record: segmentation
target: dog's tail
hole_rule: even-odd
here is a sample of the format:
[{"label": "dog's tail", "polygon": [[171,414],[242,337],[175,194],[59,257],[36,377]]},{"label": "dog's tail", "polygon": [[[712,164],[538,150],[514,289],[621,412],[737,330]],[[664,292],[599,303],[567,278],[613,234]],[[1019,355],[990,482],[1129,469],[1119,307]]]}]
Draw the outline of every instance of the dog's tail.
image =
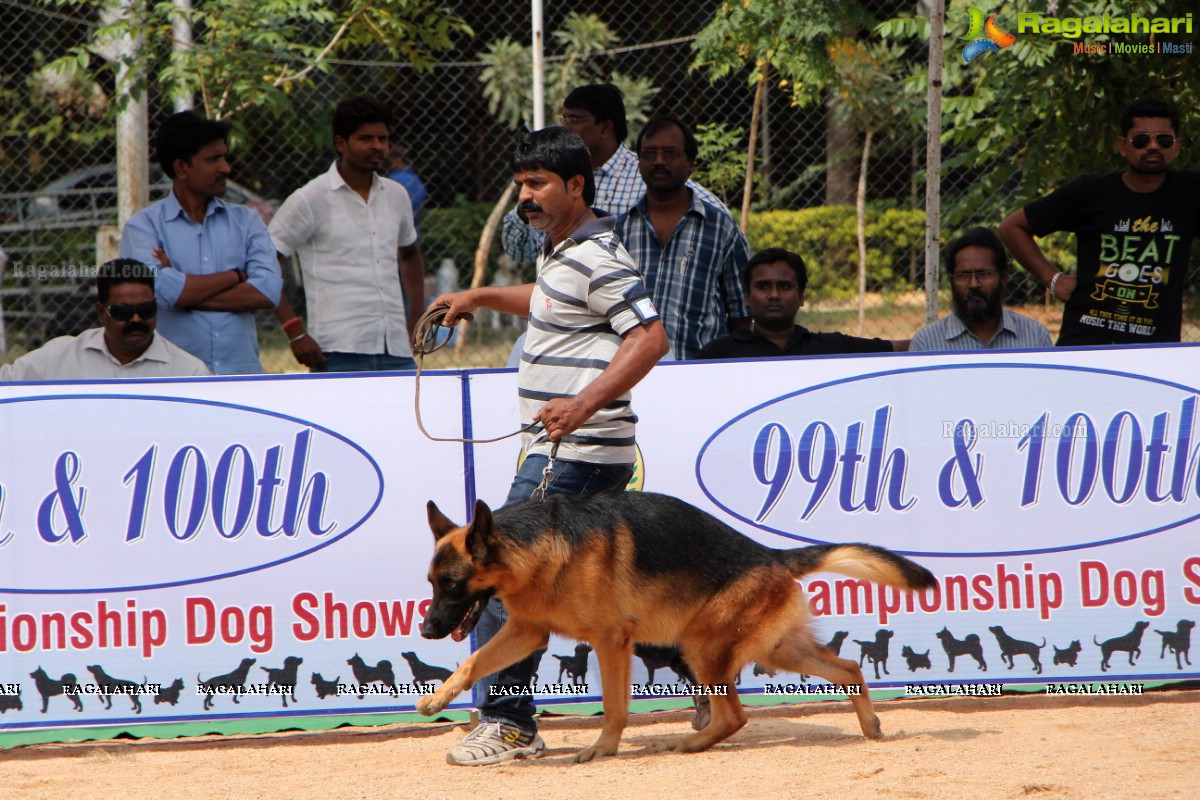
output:
[{"label": "dog's tail", "polygon": [[780,551],[784,564],[796,578],[815,572],[832,572],[901,589],[918,589],[931,588],[936,585],[936,579],[929,570],[904,557],[878,546],[860,543],[834,545],[820,545]]},{"label": "dog's tail", "polygon": [[1094,644],[1102,647],[1103,645],[1097,641],[1095,635],[1093,637]]}]

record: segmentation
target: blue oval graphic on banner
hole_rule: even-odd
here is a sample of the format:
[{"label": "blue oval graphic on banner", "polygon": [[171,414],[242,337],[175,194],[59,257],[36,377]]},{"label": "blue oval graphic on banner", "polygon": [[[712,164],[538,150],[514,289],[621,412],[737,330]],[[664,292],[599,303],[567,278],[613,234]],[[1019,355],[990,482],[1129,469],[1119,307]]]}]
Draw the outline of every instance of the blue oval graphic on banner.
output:
[{"label": "blue oval graphic on banner", "polygon": [[[2,400],[6,458],[0,466],[0,559],[29,564],[54,562],[54,570],[4,573],[0,591],[33,594],[83,593],[161,588],[221,579],[269,568],[305,557],[347,537],[369,519],[381,502],[384,483],[379,465],[364,448],[343,435],[312,422],[258,408],[187,398],[92,394]],[[63,583],[47,586],[53,575]]]},{"label": "blue oval graphic on banner", "polygon": [[941,364],[856,376],[789,393],[749,409],[723,425],[702,445],[695,470],[702,491],[719,507],[750,526],[791,539],[817,543],[867,541],[912,555],[980,556],[1019,555],[1088,548],[1160,533],[1200,519],[1200,427],[1198,390],[1180,384],[1114,371],[1051,364]]}]

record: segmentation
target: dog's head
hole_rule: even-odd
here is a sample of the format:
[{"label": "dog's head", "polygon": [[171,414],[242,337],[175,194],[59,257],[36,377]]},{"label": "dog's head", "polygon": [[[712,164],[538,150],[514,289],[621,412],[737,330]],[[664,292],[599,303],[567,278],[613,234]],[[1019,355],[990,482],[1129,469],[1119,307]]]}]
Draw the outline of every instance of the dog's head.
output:
[{"label": "dog's head", "polygon": [[457,526],[441,513],[431,500],[427,505],[429,524],[435,540],[435,552],[430,566],[428,578],[432,586],[433,597],[421,627],[422,637],[438,640],[448,635],[460,642],[473,628],[487,603],[496,592],[499,572],[492,514],[486,503],[477,500],[473,521],[467,526]]},{"label": "dog's head", "polygon": [[1005,633],[1002,627],[998,625],[995,626],[989,626],[988,630],[993,633],[999,635]]},{"label": "dog's head", "polygon": [[1067,649],[1068,652],[1080,652],[1082,648],[1080,640],[1073,640]]},{"label": "dog's head", "polygon": [[911,647],[906,645],[902,647],[902,656],[907,657],[911,657],[915,655],[915,654]]},{"label": "dog's head", "polygon": [[1135,623],[1134,630],[1137,631],[1144,631],[1148,627],[1150,623],[1144,620],[1142,620]]},{"label": "dog's head", "polygon": [[293,656],[289,656],[285,658],[284,663],[285,667],[289,668],[293,667],[297,667],[301,664],[303,660],[301,657]]},{"label": "dog's head", "polygon": [[1195,627],[1196,623],[1194,621],[1183,619],[1178,622],[1177,627],[1177,633],[1184,633],[1189,631]]},{"label": "dog's head", "polygon": [[171,690],[182,690],[184,687],[184,681],[180,678],[176,678],[172,683],[170,687]]},{"label": "dog's head", "polygon": [[894,636],[894,631],[889,630],[885,629],[880,629],[876,635],[876,642],[884,642],[888,640]]}]

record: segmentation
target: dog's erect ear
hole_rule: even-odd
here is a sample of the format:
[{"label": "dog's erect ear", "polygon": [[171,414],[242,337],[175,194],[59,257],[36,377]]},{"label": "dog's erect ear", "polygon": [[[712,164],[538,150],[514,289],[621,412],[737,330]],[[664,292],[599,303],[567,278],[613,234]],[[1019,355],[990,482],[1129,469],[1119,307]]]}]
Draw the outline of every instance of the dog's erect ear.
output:
[{"label": "dog's erect ear", "polygon": [[431,499],[427,504],[428,521],[436,542],[457,527],[457,526],[443,514]]},{"label": "dog's erect ear", "polygon": [[466,537],[466,544],[467,550],[474,562],[482,566],[489,564],[493,560],[494,550],[492,546],[493,530],[493,517],[490,508],[481,500],[477,500],[473,519]]}]

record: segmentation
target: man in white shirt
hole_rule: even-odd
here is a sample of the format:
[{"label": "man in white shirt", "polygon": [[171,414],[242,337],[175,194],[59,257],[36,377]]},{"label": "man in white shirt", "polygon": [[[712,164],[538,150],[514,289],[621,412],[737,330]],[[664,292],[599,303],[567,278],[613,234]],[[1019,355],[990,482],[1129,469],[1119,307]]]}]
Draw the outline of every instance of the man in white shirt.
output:
[{"label": "man in white shirt", "polygon": [[154,273],[150,267],[131,259],[116,259],[100,266],[97,271],[97,312],[103,325],[74,336],[60,337],[8,364],[0,366],[0,381],[20,381],[205,376],[213,374],[203,362],[155,333],[157,310]]},{"label": "man in white shirt", "polygon": [[[284,257],[298,254],[306,293],[309,322],[307,334],[298,316],[280,322],[294,346],[310,336],[321,352],[303,363],[330,371],[360,371],[414,369],[410,337],[423,303],[423,266],[410,198],[402,185],[376,174],[386,163],[391,113],[371,97],[340,102],[333,116],[334,143],[340,158],[328,170],[289,196],[268,227],[277,251]],[[411,313],[405,313],[405,293],[408,297]]]}]

